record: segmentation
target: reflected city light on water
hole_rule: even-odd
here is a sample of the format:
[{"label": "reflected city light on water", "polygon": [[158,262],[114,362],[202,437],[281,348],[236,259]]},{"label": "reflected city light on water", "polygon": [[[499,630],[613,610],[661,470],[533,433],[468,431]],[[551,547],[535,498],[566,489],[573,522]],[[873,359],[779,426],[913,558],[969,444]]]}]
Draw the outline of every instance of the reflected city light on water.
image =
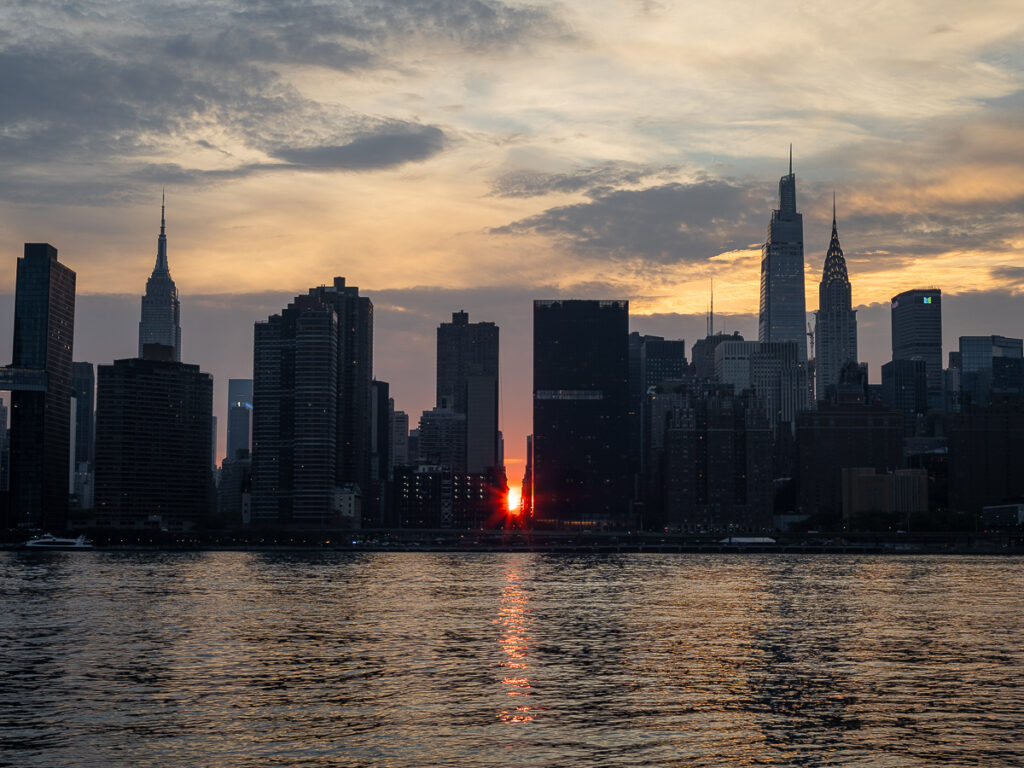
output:
[{"label": "reflected city light on water", "polygon": [[[505,582],[501,595],[501,602],[496,622],[499,627],[499,641],[503,654],[500,665],[506,672],[501,681],[505,694],[512,697],[530,697],[533,693],[528,672],[530,668],[529,650],[530,646],[529,626],[531,622],[528,593],[523,589],[521,568],[517,565],[510,568],[505,575]],[[504,722],[517,723],[532,721],[535,717],[536,708],[528,705],[529,699],[520,699],[515,705],[501,711],[496,717]]]}]

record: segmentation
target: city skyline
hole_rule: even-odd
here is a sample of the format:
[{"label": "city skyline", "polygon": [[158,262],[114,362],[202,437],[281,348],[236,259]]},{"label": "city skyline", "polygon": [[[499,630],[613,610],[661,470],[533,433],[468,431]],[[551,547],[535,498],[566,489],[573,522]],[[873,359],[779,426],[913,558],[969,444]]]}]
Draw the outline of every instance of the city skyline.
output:
[{"label": "city skyline", "polygon": [[[174,215],[174,274],[181,296],[185,359],[214,374],[220,404],[229,379],[251,375],[251,322],[274,312],[309,285],[342,273],[376,302],[377,377],[390,382],[397,407],[413,415],[429,408],[434,392],[415,372],[432,369],[431,341],[436,324],[460,309],[505,328],[502,353],[503,421],[511,478],[519,475],[529,424],[529,317],[532,298],[628,298],[635,330],[693,342],[700,337],[710,277],[723,328],[755,339],[760,246],[791,141],[804,221],[806,309],[812,313],[828,239],[832,187],[842,200],[843,234],[862,351],[874,382],[888,356],[888,298],[906,289],[942,287],[949,351],[957,335],[1022,334],[1007,318],[1021,289],[1020,244],[1024,239],[1020,63],[1014,44],[1021,23],[1010,6],[906,5],[890,16],[856,4],[837,9],[561,4],[551,8],[493,1],[461,16],[443,4],[274,8],[215,3],[173,14],[155,3],[135,2],[115,15],[107,2],[57,7],[38,5],[2,11],[12,35],[3,45],[6,138],[0,148],[0,250],[11,255],[0,275],[0,310],[13,317],[13,258],[25,242],[52,242],[79,276],[77,359],[101,364],[133,354],[139,295],[151,267],[152,218],[160,188],[166,184]],[[780,58],[777,39],[793,40],[795,54]]]}]

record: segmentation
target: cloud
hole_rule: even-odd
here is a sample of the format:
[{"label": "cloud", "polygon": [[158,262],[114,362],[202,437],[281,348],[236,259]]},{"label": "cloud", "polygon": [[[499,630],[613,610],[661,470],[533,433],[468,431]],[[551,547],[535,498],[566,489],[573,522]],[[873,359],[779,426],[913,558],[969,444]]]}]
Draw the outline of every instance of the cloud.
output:
[{"label": "cloud", "polygon": [[408,162],[423,161],[441,151],[445,143],[445,134],[435,126],[423,126],[407,124],[385,124],[378,131],[359,134],[346,144],[308,147],[283,147],[273,151],[272,155],[296,166],[323,169],[366,170],[390,167]]},{"label": "cloud", "polygon": [[594,190],[590,202],[551,208],[539,214],[491,230],[493,234],[512,235],[532,234],[553,237],[580,254],[596,258],[621,258],[638,257],[665,264],[703,261],[721,252],[744,247],[762,238],[771,206],[768,189],[764,186],[746,186],[726,180],[707,179],[687,184],[673,183],[637,190]]},{"label": "cloud", "polygon": [[1013,265],[1006,265],[990,269],[990,275],[995,282],[1003,285],[1007,285],[1019,289],[1024,287],[1024,267]]},{"label": "cloud", "polygon": [[[125,6],[71,1],[18,5],[6,12],[9,32],[0,38],[0,171],[4,176],[0,197],[22,201],[106,203],[130,195],[134,185],[166,172],[163,182],[209,183],[286,170],[370,171],[425,160],[446,149],[445,133],[410,114],[367,113],[305,88],[314,67],[358,77],[372,71],[412,79],[425,60],[413,50],[473,56],[529,47],[539,40],[569,36],[554,10],[490,0],[389,0],[385,2],[331,3],[226,0],[169,5],[146,1]],[[82,198],[82,187],[101,179],[111,190]]]},{"label": "cloud", "polygon": [[638,184],[644,179],[657,174],[673,172],[678,169],[671,167],[658,168],[631,163],[606,162],[596,166],[580,168],[565,173],[552,173],[535,170],[520,170],[504,173],[493,182],[491,194],[496,197],[513,198],[529,198],[555,193],[591,192],[629,184]]}]

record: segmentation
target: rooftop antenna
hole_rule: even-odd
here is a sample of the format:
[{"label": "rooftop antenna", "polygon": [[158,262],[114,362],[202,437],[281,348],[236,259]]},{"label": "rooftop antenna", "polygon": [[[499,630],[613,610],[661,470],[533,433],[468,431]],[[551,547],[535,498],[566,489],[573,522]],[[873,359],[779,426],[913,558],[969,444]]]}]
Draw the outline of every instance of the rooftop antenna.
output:
[{"label": "rooftop antenna", "polygon": [[792,166],[792,143],[790,144],[789,161],[789,175],[793,175]]},{"label": "rooftop antenna", "polygon": [[711,292],[710,299],[709,325],[708,330],[708,336],[714,336],[714,312],[713,303],[714,299],[713,280],[712,276],[710,283],[710,288]]}]

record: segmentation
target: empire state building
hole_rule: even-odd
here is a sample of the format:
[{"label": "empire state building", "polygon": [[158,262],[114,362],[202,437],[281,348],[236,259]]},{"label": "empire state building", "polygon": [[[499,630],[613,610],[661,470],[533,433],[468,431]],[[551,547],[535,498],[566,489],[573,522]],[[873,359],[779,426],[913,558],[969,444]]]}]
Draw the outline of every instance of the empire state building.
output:
[{"label": "empire state building", "polygon": [[170,274],[167,258],[167,240],[165,230],[165,206],[162,198],[160,231],[158,239],[158,249],[155,267],[146,285],[146,292],[141,299],[141,319],[139,325],[138,357],[142,358],[144,345],[154,343],[174,347],[174,360],[180,362],[181,358],[180,347],[181,338],[180,323],[180,305],[175,284]]}]

